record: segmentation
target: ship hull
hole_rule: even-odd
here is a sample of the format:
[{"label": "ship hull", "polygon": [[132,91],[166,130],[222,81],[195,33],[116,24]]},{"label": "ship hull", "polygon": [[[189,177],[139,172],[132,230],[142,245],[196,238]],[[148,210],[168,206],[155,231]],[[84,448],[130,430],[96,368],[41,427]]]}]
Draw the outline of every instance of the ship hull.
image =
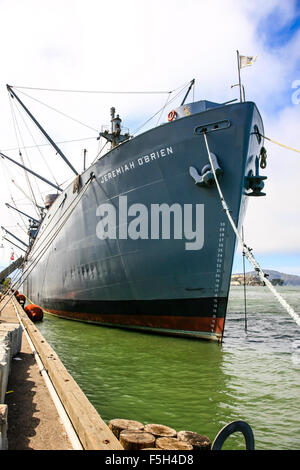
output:
[{"label": "ship hull", "polygon": [[[243,103],[212,109],[160,126],[136,137],[112,150],[98,161],[81,176],[81,189],[77,193],[72,184],[57,198],[43,222],[27,260],[24,273],[24,291],[29,299],[51,313],[66,318],[112,326],[140,329],[146,331],[219,340],[223,335],[235,242],[235,236],[223,210],[216,187],[197,187],[188,170],[192,166],[199,171],[209,163],[203,136],[199,131],[200,126],[227,121],[228,126],[207,134],[210,150],[216,155],[223,172],[219,182],[236,225],[241,224],[246,209],[245,178],[250,170],[255,171],[255,156],[259,154],[260,144],[253,132],[255,124],[262,131],[261,119],[254,103]],[[166,213],[161,211],[153,224],[153,214],[163,203]],[[96,177],[90,181],[91,172]]]},{"label": "ship hull", "polygon": [[[63,318],[92,323],[125,328],[148,331],[164,334],[216,340],[221,338],[224,327],[225,315],[216,319],[208,313],[213,311],[215,298],[204,298],[198,299],[177,299],[138,301],[125,301],[121,302],[113,301],[106,302],[96,301],[91,302],[87,301],[52,301],[48,304],[46,301],[43,306],[48,312]],[[218,304],[223,303],[223,307],[225,312],[227,302],[226,298],[218,298]]]}]

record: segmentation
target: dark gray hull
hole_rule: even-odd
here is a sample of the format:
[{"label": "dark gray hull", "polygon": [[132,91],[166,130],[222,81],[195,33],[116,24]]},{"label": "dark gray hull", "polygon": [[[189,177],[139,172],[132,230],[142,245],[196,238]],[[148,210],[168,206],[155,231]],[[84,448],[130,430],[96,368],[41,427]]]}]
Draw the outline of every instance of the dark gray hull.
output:
[{"label": "dark gray hull", "polygon": [[[210,149],[217,157],[223,172],[220,182],[225,199],[237,224],[242,222],[246,206],[245,179],[251,169],[255,172],[255,158],[259,153],[261,145],[253,132],[255,124],[262,133],[261,117],[253,103],[240,103],[207,110],[157,127],[120,145],[106,154],[81,176],[81,191],[73,193],[73,183],[57,198],[43,222],[28,258],[24,273],[24,291],[29,299],[46,310],[62,317],[114,326],[143,329],[151,331],[219,340],[223,334],[232,265],[235,246],[235,236],[223,210],[216,187],[198,187],[188,172],[191,165],[199,170],[209,162],[203,136],[194,131],[200,126],[227,120],[230,126],[207,133]],[[199,228],[199,239],[204,238],[200,249],[186,249],[187,238],[154,239],[149,237],[134,239],[124,235],[134,217],[116,219],[116,238],[99,239],[97,232],[101,218],[97,209],[103,204],[113,205],[119,215],[121,198],[130,207],[134,204],[142,204],[151,211],[152,204],[202,205],[204,221],[203,234]],[[96,177],[85,187],[92,171]],[[48,247],[44,248],[58,228],[57,233]],[[171,236],[176,230],[171,218]]]}]

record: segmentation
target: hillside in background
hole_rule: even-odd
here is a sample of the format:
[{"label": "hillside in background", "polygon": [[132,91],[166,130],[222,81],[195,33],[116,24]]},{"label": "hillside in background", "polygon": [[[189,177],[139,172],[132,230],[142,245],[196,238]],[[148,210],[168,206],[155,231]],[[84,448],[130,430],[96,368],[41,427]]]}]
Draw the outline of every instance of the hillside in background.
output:
[{"label": "hillside in background", "polygon": [[[283,273],[277,271],[265,269],[264,272],[269,275],[268,278],[274,285],[281,285],[300,286],[300,276]],[[262,285],[262,284],[255,271],[251,271],[246,273],[246,284],[249,285]],[[231,285],[243,285],[243,273],[240,273],[231,275]]]}]

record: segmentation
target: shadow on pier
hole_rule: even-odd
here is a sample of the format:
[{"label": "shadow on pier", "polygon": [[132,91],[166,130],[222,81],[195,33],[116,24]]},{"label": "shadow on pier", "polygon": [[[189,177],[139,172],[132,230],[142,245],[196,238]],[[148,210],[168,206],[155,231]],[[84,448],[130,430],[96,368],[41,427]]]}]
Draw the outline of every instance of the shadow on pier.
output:
[{"label": "shadow on pier", "polygon": [[5,401],[8,406],[8,450],[33,450],[30,444],[30,438],[36,435],[35,430],[41,420],[34,415],[38,412],[37,405],[34,401],[34,397],[36,393],[36,384],[32,379],[30,372],[30,368],[36,363],[32,353],[24,352],[20,352],[17,357],[12,360],[10,374],[7,389],[6,399]]}]

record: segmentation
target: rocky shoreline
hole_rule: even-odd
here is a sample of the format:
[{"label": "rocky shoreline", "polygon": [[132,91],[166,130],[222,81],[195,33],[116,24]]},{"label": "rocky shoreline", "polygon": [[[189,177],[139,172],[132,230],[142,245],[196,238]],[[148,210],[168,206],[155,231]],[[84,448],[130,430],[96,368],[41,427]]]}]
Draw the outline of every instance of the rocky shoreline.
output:
[{"label": "rocky shoreline", "polygon": [[[251,273],[246,273],[244,278],[244,274],[233,274],[231,277],[231,281],[230,285],[233,286],[243,286],[244,284],[248,286],[265,286],[264,282],[260,279],[258,275]],[[266,277],[269,278],[269,279],[274,286],[281,286],[285,284],[284,280],[279,277],[273,277],[273,278],[266,273]]]}]

